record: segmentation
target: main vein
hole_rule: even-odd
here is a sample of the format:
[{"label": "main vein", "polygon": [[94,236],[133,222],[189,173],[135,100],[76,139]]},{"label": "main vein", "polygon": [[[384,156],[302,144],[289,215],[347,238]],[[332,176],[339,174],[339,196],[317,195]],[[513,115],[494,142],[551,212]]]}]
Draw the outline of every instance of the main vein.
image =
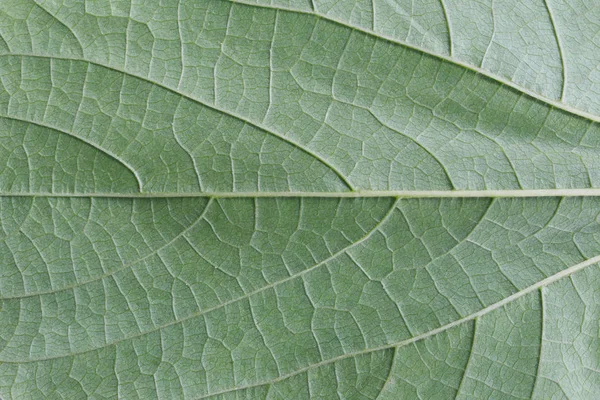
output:
[{"label": "main vein", "polygon": [[0,192],[0,197],[16,197],[81,198],[130,198],[134,199],[143,198],[191,198],[195,197],[202,198],[370,198],[385,197],[408,198],[518,198],[541,197],[600,197],[600,188],[583,188],[579,189],[550,189],[466,190],[366,190],[321,192],[315,191],[282,192],[266,191],[231,192],[183,192],[179,193],[171,192],[142,193],[138,192],[120,193],[62,193],[40,192]]}]

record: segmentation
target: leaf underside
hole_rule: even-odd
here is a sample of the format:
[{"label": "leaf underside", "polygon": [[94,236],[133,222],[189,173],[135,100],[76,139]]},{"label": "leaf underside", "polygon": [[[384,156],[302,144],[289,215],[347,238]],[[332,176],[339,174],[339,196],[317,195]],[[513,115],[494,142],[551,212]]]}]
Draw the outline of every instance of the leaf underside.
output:
[{"label": "leaf underside", "polygon": [[535,399],[595,399],[600,391],[600,180],[600,6],[592,0],[485,0],[474,3],[455,0],[281,0],[259,1],[7,0],[0,2],[0,398],[5,399]]}]

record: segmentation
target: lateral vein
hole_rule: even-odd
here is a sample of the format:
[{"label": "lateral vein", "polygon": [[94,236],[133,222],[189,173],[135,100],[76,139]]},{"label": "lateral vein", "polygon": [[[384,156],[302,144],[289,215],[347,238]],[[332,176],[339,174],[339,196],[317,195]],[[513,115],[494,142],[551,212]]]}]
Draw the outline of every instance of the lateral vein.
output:
[{"label": "lateral vein", "polygon": [[600,262],[600,254],[585,261],[570,267],[536,283],[480,310],[467,316],[440,327],[402,341],[350,353],[345,354],[340,356],[325,360],[319,363],[313,364],[293,372],[279,377],[270,381],[223,390],[202,396],[195,399],[198,400],[222,394],[266,385],[270,385],[322,366],[331,364],[341,360],[375,352],[402,347],[417,342],[446,331],[461,324],[474,320],[506,305],[526,295],[549,285],[561,279],[572,275],[580,271],[589,266]]},{"label": "lateral vein", "polygon": [[254,7],[279,10],[295,13],[311,15],[363,33],[393,43],[418,51],[422,53],[451,63],[457,65],[493,80],[548,105],[561,110],[595,122],[600,122],[600,116],[585,111],[571,106],[560,101],[551,99],[543,95],[516,84],[509,80],[480,67],[465,63],[455,58],[426,49],[387,35],[364,28],[352,25],[340,19],[323,14],[316,11],[309,11],[293,8],[271,5],[255,4],[245,0],[227,0],[233,3]]}]

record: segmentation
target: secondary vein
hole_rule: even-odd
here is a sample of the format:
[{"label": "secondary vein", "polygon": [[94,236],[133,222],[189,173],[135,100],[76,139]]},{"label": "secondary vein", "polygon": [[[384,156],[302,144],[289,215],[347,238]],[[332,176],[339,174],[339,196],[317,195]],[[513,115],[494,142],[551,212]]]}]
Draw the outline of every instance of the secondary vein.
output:
[{"label": "secondary vein", "polygon": [[446,331],[463,323],[472,321],[506,305],[524,296],[549,285],[563,278],[568,277],[580,271],[589,266],[600,262],[600,255],[599,255],[561,271],[493,304],[467,316],[440,327],[405,340],[385,345],[345,354],[314,364],[279,377],[270,381],[228,389],[204,395],[195,399],[198,400],[239,390],[241,390],[273,384],[284,380],[316,368],[334,363],[341,360],[379,351],[402,347],[417,342]]},{"label": "secondary vein", "polygon": [[493,80],[548,105],[577,116],[596,122],[600,122],[600,116],[578,109],[560,101],[554,100],[524,87],[518,85],[507,79],[495,74],[488,70],[469,64],[463,62],[450,56],[438,53],[431,50],[420,47],[387,35],[364,28],[354,26],[340,19],[316,12],[271,5],[255,4],[242,0],[227,0],[233,3],[254,7],[286,11],[289,12],[316,16],[316,17],[333,22],[337,24],[368,35],[415,50],[428,55],[451,63],[457,65]]}]

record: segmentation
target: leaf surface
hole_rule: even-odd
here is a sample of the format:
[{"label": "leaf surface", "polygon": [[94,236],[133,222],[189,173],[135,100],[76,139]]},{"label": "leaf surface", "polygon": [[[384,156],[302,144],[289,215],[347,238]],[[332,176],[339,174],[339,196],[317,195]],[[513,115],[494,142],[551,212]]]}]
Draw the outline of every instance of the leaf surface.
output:
[{"label": "leaf surface", "polygon": [[6,0],[0,6],[0,397],[8,399],[310,399],[483,399],[592,399],[600,390],[600,307],[600,87],[598,83],[600,7],[591,2],[460,1],[282,1],[245,3],[227,1]]}]

